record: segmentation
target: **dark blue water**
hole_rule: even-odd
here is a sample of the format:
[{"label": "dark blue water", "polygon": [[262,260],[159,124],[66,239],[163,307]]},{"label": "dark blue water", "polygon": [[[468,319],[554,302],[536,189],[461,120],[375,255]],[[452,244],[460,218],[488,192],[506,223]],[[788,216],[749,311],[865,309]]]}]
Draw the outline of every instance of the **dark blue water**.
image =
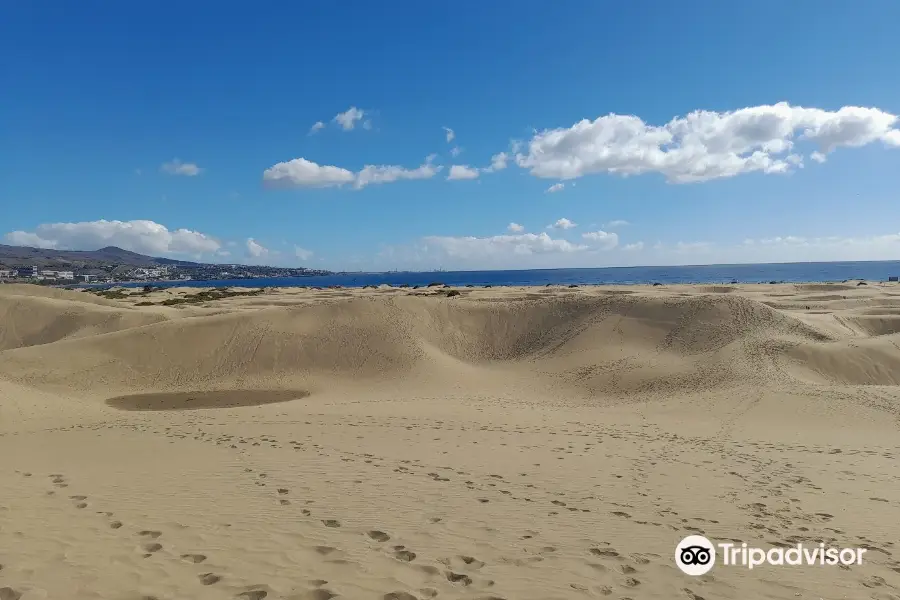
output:
[{"label": "dark blue water", "polygon": [[[297,278],[269,278],[198,281],[152,282],[152,286],[165,287],[179,286],[202,287],[240,286],[244,287],[331,286],[358,287],[383,284],[396,285],[407,284],[411,286],[439,282],[454,286],[474,285],[513,286],[536,286],[550,284],[584,284],[717,283],[803,282],[838,282],[850,279],[885,280],[890,276],[900,275],[900,261],[866,262],[789,263],[652,267],[624,267],[526,270],[364,273],[353,273]],[[122,284],[130,287],[143,286],[143,283]]]}]

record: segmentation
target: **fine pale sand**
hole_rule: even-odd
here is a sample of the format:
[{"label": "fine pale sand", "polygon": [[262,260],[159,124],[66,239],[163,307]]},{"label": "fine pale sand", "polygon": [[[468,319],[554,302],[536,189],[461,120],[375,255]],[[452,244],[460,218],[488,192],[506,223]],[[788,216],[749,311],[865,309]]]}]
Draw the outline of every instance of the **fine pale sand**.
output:
[{"label": "fine pale sand", "polygon": [[[461,288],[453,298],[442,288],[345,290],[283,289],[198,303],[159,306],[166,299],[190,297],[197,290],[175,289],[112,301],[82,292],[0,285],[0,600],[63,599],[474,599],[541,600],[591,598],[778,599],[900,599],[900,285],[850,282],[846,284],[623,287]],[[716,567],[704,577],[687,577],[674,564],[675,545],[688,534],[764,547],[804,544],[868,548],[862,566]]]}]

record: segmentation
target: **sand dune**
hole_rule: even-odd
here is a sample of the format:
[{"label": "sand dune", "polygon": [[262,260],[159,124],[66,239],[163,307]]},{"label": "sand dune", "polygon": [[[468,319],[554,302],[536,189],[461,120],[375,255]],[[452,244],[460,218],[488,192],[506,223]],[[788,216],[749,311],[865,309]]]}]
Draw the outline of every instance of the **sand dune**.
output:
[{"label": "sand dune", "polygon": [[[163,307],[166,298],[190,298],[195,290],[175,289],[112,301],[87,293],[23,286],[0,287],[0,598],[369,598],[403,600],[432,598],[529,599],[578,598],[900,598],[900,563],[893,558],[900,493],[896,470],[900,381],[900,287],[847,284],[461,289],[456,297],[443,288],[344,290],[287,289]],[[753,571],[717,566],[709,575],[694,579],[679,572],[671,558],[678,540],[691,533],[767,547],[800,542],[870,547],[868,562],[851,568],[799,567]]]},{"label": "sand dune", "polygon": [[0,351],[27,346],[47,344],[69,338],[86,337],[116,331],[133,329],[141,326],[166,320],[165,316],[145,311],[87,302],[75,301],[67,297],[38,296],[34,297],[0,294],[0,323],[4,324],[0,330]]}]

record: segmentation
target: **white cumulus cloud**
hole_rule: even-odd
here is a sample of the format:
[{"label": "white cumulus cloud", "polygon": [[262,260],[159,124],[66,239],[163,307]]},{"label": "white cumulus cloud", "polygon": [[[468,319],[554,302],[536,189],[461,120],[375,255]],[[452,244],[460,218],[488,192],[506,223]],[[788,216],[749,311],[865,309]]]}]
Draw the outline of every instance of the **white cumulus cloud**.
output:
[{"label": "white cumulus cloud", "polygon": [[563,190],[565,186],[565,184],[561,182],[560,182],[550,186],[546,191],[548,193],[555,193]]},{"label": "white cumulus cloud", "polygon": [[325,123],[321,121],[317,121],[310,129],[310,135],[314,134],[321,130],[325,128]]},{"label": "white cumulus cloud", "polygon": [[520,224],[513,222],[512,222],[507,226],[507,230],[514,233],[519,233],[524,231],[524,226]]},{"label": "white cumulus cloud", "polygon": [[432,163],[433,157],[429,156],[423,164],[416,168],[412,169],[394,165],[365,165],[358,173],[337,166],[321,165],[303,158],[299,158],[277,164],[265,170],[263,174],[263,183],[274,188],[329,187],[338,187],[351,183],[356,190],[370,185],[396,182],[402,180],[428,179],[435,176],[443,168]]},{"label": "white cumulus cloud", "polygon": [[148,255],[164,255],[179,254],[195,256],[218,253],[223,245],[211,236],[187,229],[170,230],[164,225],[148,220],[117,221],[99,220],[86,222],[41,224],[33,232],[15,231],[6,234],[5,239],[8,244],[71,250],[95,250],[109,245]]},{"label": "white cumulus cloud", "polygon": [[651,125],[636,116],[611,114],[592,120],[585,119],[569,127],[540,131],[528,142],[526,152],[516,153],[516,163],[536,177],[569,180],[595,173],[608,173],[626,176],[655,172],[663,174],[671,183],[684,183],[704,181],[752,172],[786,173],[802,165],[802,157],[793,151],[798,141],[814,144],[818,149],[817,161],[840,147],[857,147],[880,141],[888,147],[900,147],[900,131],[895,127],[899,117],[876,108],[846,106],[834,111],[781,104],[756,106],[727,112],[699,110],[661,125]]},{"label": "white cumulus cloud", "polygon": [[547,226],[547,228],[564,229],[569,229],[577,227],[577,224],[566,218],[559,218],[556,222],[552,224]]},{"label": "white cumulus cloud", "polygon": [[446,135],[446,139],[447,143],[448,143],[452,142],[455,138],[455,134],[454,130],[448,127],[443,127],[444,130]]},{"label": "white cumulus cloud", "polygon": [[325,165],[321,165],[303,158],[299,158],[279,163],[265,170],[263,177],[264,183],[273,187],[327,187],[338,186],[353,182],[355,178],[355,174],[348,170],[340,167]]},{"label": "white cumulus cloud", "polygon": [[449,180],[469,180],[479,178],[479,171],[466,165],[453,165],[450,169],[447,178]]},{"label": "white cumulus cloud", "polygon": [[616,247],[619,241],[616,233],[599,230],[592,232],[587,232],[582,234],[582,238],[589,241],[594,244],[605,249],[611,249]]},{"label": "white cumulus cloud", "polygon": [[518,256],[540,254],[571,253],[586,250],[587,246],[573,244],[567,240],[551,238],[547,233],[543,232],[539,234],[524,233],[486,237],[450,237],[430,236],[422,239],[425,244],[438,250],[453,258],[470,259],[482,258],[488,260],[501,256]]},{"label": "white cumulus cloud", "polygon": [[193,163],[185,163],[176,158],[171,161],[162,164],[160,168],[162,172],[172,175],[187,176],[197,176],[203,171],[199,166]]},{"label": "white cumulus cloud", "polygon": [[353,130],[358,122],[362,120],[366,113],[364,111],[353,106],[346,111],[335,116],[333,120],[345,131],[349,131]]},{"label": "white cumulus cloud", "polygon": [[491,164],[489,167],[485,168],[485,172],[494,172],[502,170],[507,168],[507,164],[510,157],[506,152],[500,152],[500,153],[493,155],[491,159]]},{"label": "white cumulus cloud", "polygon": [[644,244],[642,241],[638,241],[638,242],[627,244],[622,247],[623,250],[628,251],[640,251],[644,249]]}]

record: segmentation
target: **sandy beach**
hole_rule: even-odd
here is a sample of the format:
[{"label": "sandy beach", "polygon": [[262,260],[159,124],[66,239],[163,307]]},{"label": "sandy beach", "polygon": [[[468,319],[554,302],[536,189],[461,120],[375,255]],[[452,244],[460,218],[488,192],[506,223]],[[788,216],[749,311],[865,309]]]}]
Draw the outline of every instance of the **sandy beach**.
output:
[{"label": "sandy beach", "polygon": [[[218,599],[548,600],[561,599],[900,599],[900,387],[900,285],[856,281],[843,284],[608,286],[517,288],[450,288],[335,290],[284,288],[211,299],[185,288],[152,291],[127,290],[120,299],[27,285],[0,285],[0,600],[49,598],[133,600]],[[683,574],[673,561],[676,544],[688,534],[766,548],[802,544],[867,548],[863,564],[851,566],[717,566],[699,578]]]}]

